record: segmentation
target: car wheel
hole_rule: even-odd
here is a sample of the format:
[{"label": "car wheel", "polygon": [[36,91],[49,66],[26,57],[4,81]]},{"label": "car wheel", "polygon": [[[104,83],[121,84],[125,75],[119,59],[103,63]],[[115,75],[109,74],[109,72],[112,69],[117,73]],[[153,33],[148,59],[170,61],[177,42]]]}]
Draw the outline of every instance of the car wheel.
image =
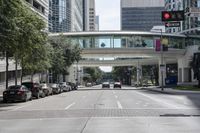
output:
[{"label": "car wheel", "polygon": [[39,93],[37,93],[36,96],[37,99],[41,98],[40,97]]},{"label": "car wheel", "polygon": [[7,103],[8,101],[5,99],[3,99],[3,103]]},{"label": "car wheel", "polygon": [[23,102],[27,102],[28,101],[27,96],[26,94],[23,101]]}]

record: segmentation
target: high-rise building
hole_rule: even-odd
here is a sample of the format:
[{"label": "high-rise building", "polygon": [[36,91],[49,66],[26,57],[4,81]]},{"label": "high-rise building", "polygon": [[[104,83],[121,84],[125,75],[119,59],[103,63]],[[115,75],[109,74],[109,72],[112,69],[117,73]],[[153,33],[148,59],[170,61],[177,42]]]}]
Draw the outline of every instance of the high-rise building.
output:
[{"label": "high-rise building", "polygon": [[83,15],[83,1],[81,0],[50,0],[49,3],[50,10],[49,15],[49,26],[50,24],[49,31],[52,32],[63,32],[78,31],[82,31],[83,29],[83,19],[82,21]]},{"label": "high-rise building", "polygon": [[28,5],[29,5],[31,9],[35,12],[44,20],[47,25],[48,28],[48,22],[49,8],[49,0],[26,0],[27,4]]},{"label": "high-rise building", "polygon": [[164,1],[165,0],[121,0],[121,30],[128,30],[145,31],[149,31],[155,26],[159,26],[163,25],[163,24],[161,20],[161,11],[163,11],[165,6]]},{"label": "high-rise building", "polygon": [[[183,10],[183,0],[165,0],[165,10],[168,11],[178,11]],[[181,27],[166,28],[166,32],[171,33],[179,32],[182,31],[182,24],[183,24],[181,21]]]},{"label": "high-rise building", "polygon": [[187,34],[188,33],[192,34],[190,33],[195,34],[200,34],[200,0],[184,0],[183,3],[183,8],[185,9],[189,9],[185,16],[186,16],[185,19],[185,21],[183,23],[183,31],[181,31]]},{"label": "high-rise building", "polygon": [[84,6],[83,4],[84,17],[83,15],[84,27],[84,31],[95,31],[96,29],[96,25],[95,27],[96,23],[95,25],[96,20],[95,5],[95,0],[83,0]]},{"label": "high-rise building", "polygon": [[97,31],[99,31],[99,16],[97,14],[96,18],[95,25]]}]

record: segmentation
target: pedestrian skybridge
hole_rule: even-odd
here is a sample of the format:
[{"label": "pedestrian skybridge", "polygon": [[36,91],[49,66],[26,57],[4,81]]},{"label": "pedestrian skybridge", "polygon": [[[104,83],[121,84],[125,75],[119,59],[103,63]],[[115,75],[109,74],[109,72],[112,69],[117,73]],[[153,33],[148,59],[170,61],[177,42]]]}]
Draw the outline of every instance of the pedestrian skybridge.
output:
[{"label": "pedestrian skybridge", "polygon": [[49,35],[50,39],[61,41],[59,40],[67,41],[71,40],[74,44],[78,44],[82,49],[83,47],[82,56],[84,58],[91,58],[108,57],[112,57],[116,58],[120,57],[124,58],[131,57],[154,57],[158,56],[161,52],[156,52],[155,49],[156,40],[158,40],[162,37],[165,40],[167,40],[169,51],[164,53],[166,57],[176,57],[181,56],[184,54],[185,50],[184,51],[185,46],[189,45],[193,45],[195,43],[199,43],[199,40],[195,41],[194,39],[190,40],[184,35],[171,34],[154,32],[136,32],[114,31],[101,31],[99,32],[77,32],[61,33],[63,34],[57,33],[53,33]]}]

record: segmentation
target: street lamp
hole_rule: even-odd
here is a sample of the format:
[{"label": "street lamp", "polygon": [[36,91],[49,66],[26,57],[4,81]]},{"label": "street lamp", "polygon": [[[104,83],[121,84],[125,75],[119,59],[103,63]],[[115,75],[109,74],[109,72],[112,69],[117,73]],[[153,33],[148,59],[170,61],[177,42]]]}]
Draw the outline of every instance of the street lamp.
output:
[{"label": "street lamp", "polygon": [[163,67],[165,67],[163,63],[164,58],[163,54],[164,56],[163,50],[163,46],[162,42],[163,38],[163,30],[161,29],[152,29],[155,30],[160,31],[161,35],[160,35],[161,49],[161,66],[160,64],[159,68],[161,71],[161,90],[164,91],[164,75],[163,70],[164,72]]}]

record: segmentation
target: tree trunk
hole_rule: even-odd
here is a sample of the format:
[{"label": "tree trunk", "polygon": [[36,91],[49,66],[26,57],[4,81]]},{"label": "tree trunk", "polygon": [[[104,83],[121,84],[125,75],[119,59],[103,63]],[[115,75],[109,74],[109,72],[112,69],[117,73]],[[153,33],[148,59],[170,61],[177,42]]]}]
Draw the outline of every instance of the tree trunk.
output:
[{"label": "tree trunk", "polygon": [[22,85],[23,79],[23,67],[21,65],[21,73],[20,78],[21,76],[20,81]]},{"label": "tree trunk", "polygon": [[21,60],[22,64],[21,62],[21,70],[20,81],[22,85],[23,79],[23,57]]},{"label": "tree trunk", "polygon": [[31,82],[33,82],[33,78],[34,74],[35,73],[31,72]]},{"label": "tree trunk", "polygon": [[6,89],[8,89],[8,80],[10,79],[8,79],[9,65],[9,59],[8,61],[9,57],[8,58],[9,55],[7,51],[6,52]]},{"label": "tree trunk", "polygon": [[18,80],[17,82],[18,74],[18,60],[19,59],[15,58],[15,62],[16,60],[15,65],[15,85],[17,85],[17,84]]}]

